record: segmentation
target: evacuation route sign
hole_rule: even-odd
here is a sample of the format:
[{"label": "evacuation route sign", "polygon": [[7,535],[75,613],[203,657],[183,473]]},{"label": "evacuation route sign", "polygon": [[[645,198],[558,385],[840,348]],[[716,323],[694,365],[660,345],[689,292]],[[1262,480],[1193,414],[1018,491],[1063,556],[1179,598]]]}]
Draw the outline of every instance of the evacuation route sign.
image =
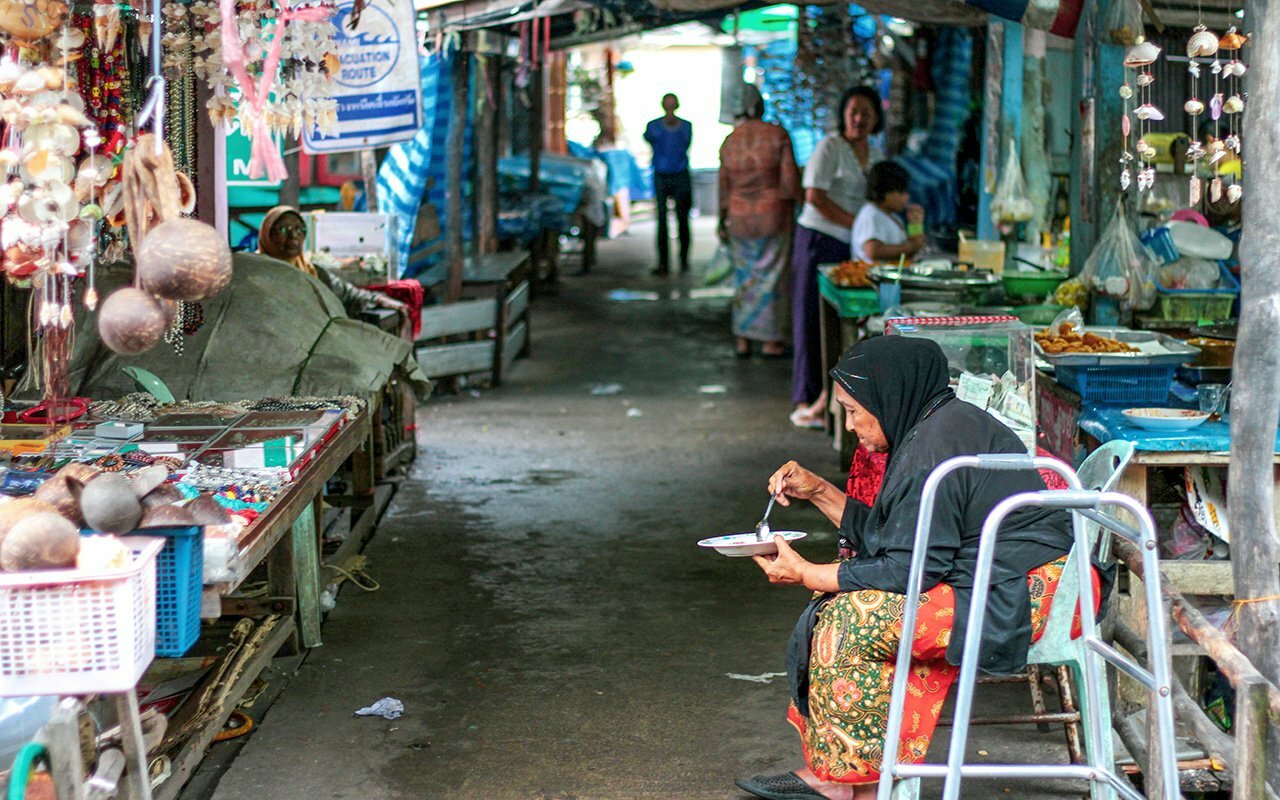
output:
[{"label": "evacuation route sign", "polygon": [[338,122],[331,136],[322,136],[314,130],[305,131],[303,149],[311,155],[353,151],[410,140],[421,127],[421,85],[414,4],[403,0],[371,0],[362,12],[356,31],[348,28],[353,5],[352,0],[341,0],[333,21],[337,29],[336,42],[341,68],[333,83]]}]

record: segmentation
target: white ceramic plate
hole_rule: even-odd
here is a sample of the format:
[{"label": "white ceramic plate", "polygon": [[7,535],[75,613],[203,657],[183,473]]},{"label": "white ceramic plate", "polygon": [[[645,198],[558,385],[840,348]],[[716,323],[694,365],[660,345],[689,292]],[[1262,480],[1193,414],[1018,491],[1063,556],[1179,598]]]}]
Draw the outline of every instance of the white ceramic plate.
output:
[{"label": "white ceramic plate", "polygon": [[1192,222],[1180,221],[1170,221],[1167,226],[1174,244],[1180,255],[1196,257],[1211,260],[1225,260],[1230,258],[1233,248],[1231,240],[1217,231]]},{"label": "white ceramic plate", "polygon": [[1124,410],[1122,413],[1129,422],[1144,429],[1156,431],[1185,431],[1199,426],[1209,418],[1209,414],[1201,411],[1161,408],[1135,408]]},{"label": "white ceramic plate", "polygon": [[[731,557],[744,557],[777,553],[777,548],[771,534],[768,540],[762,541],[757,540],[755,532],[734,534],[704,539],[698,542],[698,546],[715,550],[720,554]],[[773,533],[784,537],[786,541],[791,542],[806,537],[808,533],[796,531],[774,531]]]}]

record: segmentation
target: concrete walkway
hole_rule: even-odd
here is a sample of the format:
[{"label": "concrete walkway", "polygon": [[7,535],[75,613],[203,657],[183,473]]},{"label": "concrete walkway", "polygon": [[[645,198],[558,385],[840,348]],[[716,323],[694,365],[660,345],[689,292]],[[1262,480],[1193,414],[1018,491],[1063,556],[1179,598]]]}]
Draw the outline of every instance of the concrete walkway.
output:
[{"label": "concrete walkway", "polygon": [[[782,672],[785,640],[807,593],[769,586],[754,565],[699,550],[698,538],[750,528],[764,510],[766,477],[791,457],[838,478],[843,471],[825,437],[788,424],[790,362],[734,359],[726,299],[689,299],[693,279],[649,277],[651,228],[637,228],[633,237],[601,244],[599,270],[589,277],[566,278],[558,296],[541,297],[534,306],[533,359],[521,361],[501,389],[433,400],[420,414],[420,456],[368,549],[369,570],[383,588],[367,595],[347,586],[324,628],[324,646],[312,652],[211,795],[217,800],[423,799],[440,800],[610,800],[739,798],[733,778],[799,767],[799,746],[784,717],[788,694],[785,677],[757,683],[728,677]],[[1066,758],[1060,729],[1041,735],[1031,726],[997,736],[978,730],[976,748],[993,759],[1030,740],[1055,759]],[[811,509],[778,509],[774,524],[811,531],[802,548],[813,559],[828,559],[835,550],[832,528]],[[397,721],[353,717],[351,712],[386,695],[402,699],[407,713]],[[977,785],[971,796],[1070,797]],[[607,293],[620,288],[660,292],[660,300],[611,301]],[[702,220],[695,263],[704,263],[712,248],[709,220]],[[1028,707],[1024,694],[1002,690],[1019,712]],[[592,394],[614,383],[617,393]]]}]

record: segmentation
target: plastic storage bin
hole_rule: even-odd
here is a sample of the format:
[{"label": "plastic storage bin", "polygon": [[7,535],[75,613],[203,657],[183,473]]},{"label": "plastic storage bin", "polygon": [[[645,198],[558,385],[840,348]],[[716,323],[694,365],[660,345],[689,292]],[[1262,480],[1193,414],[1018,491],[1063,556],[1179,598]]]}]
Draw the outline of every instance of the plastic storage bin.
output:
[{"label": "plastic storage bin", "polygon": [[1240,284],[1228,267],[1220,263],[1221,284],[1219,289],[1168,289],[1157,287],[1157,303],[1151,313],[1161,320],[1197,323],[1201,321],[1222,321],[1230,318],[1232,309],[1240,290]]},{"label": "plastic storage bin", "polygon": [[1160,404],[1166,402],[1178,366],[1173,365],[1119,366],[1095,366],[1077,367],[1057,366],[1056,379],[1063,386],[1079,395],[1084,402],[1098,404]]},{"label": "plastic storage bin", "polygon": [[0,574],[0,696],[69,695],[124,692],[135,686],[154,656],[156,560],[165,540],[153,537],[122,537],[134,554],[130,567],[111,571],[63,570]]},{"label": "plastic storage bin", "polygon": [[162,657],[178,657],[184,655],[196,641],[200,632],[200,613],[203,582],[203,527],[175,527],[169,528],[148,529],[147,534],[165,537],[165,545],[157,560],[156,605],[156,655]]}]

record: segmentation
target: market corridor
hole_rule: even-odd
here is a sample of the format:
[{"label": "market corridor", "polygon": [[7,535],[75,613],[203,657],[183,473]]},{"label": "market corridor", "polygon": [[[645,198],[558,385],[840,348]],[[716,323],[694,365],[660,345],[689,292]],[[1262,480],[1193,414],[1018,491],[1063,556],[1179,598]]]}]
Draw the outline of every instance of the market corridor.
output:
[{"label": "market corridor", "polygon": [[[609,291],[688,289],[697,282],[649,277],[650,232],[640,227],[631,238],[603,244],[596,274],[566,279],[558,296],[543,296],[534,307],[533,359],[520,362],[501,389],[432,400],[419,415],[421,454],[365,553],[381,589],[366,595],[348,584],[324,628],[324,646],[313,651],[222,779],[214,800],[412,798],[426,800],[610,800],[739,798],[733,778],[795,768],[800,751],[784,716],[787,680],[767,675],[782,672],[785,640],[805,596],[804,590],[771,588],[751,562],[726,559],[695,547],[700,537],[750,528],[763,511],[767,475],[792,456],[835,477],[840,473],[827,439],[788,424],[790,362],[734,359],[726,299],[609,300]],[[773,522],[814,532],[802,549],[815,559],[834,551],[834,533],[811,509],[778,509]],[[385,695],[403,700],[406,714],[395,722],[351,715]],[[711,234],[704,220],[695,264],[709,256]],[[1060,733],[1038,735],[1062,750]]]}]

